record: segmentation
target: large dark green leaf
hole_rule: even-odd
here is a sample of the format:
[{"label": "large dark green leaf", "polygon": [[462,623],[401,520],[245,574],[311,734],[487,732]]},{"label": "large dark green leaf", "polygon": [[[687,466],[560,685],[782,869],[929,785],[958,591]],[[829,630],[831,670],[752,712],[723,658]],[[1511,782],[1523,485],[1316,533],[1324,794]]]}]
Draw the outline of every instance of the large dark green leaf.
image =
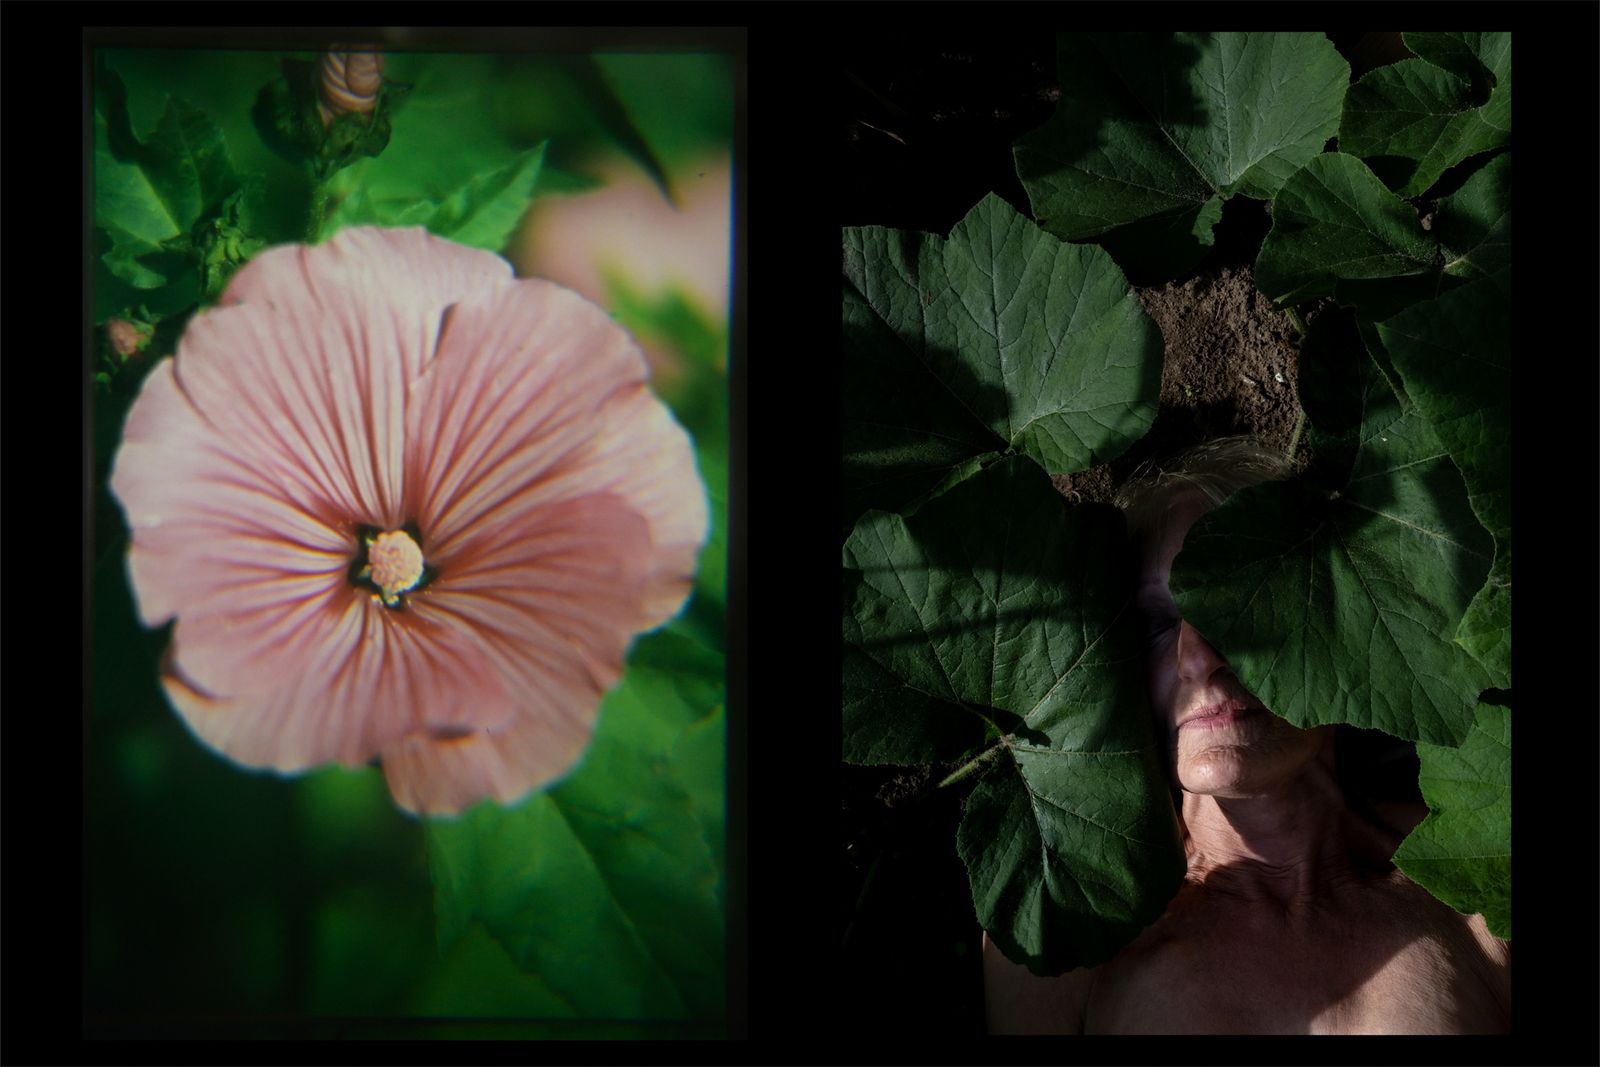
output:
[{"label": "large dark green leaf", "polygon": [[1039,466],[1016,455],[994,463],[904,516],[875,510],[862,517],[845,546],[846,758],[858,762],[922,762],[948,758],[988,739],[992,746],[978,758],[986,774],[971,797],[958,837],[979,919],[1005,954],[1042,974],[1105,961],[1162,913],[1180,881],[1185,865],[1144,689],[1141,645],[1129,603],[1132,587],[1120,514],[1099,504],[1069,510]]},{"label": "large dark green leaf", "polygon": [[1473,282],[1430,302],[1420,303],[1377,326],[1383,345],[1405,384],[1406,393],[1424,414],[1464,477],[1473,511],[1495,540],[1494,567],[1459,629],[1457,639],[1485,665],[1496,688],[1510,688],[1510,621],[1511,571],[1510,452],[1511,330],[1510,267],[1490,277]]},{"label": "large dark green leaf", "polygon": [[[1273,224],[1258,257],[1254,275],[1259,289],[1279,305],[1300,303],[1322,296],[1338,296],[1346,304],[1390,303],[1399,291],[1403,303],[1436,295],[1443,262],[1435,239],[1423,229],[1416,210],[1386,189],[1361,160],[1347,154],[1329,153],[1317,157],[1283,186],[1274,205]],[[1360,283],[1379,282],[1379,286],[1362,288]]]},{"label": "large dark green leaf", "polygon": [[[1322,33],[1211,34],[1069,33],[1058,38],[1061,100],[1053,119],[1016,143],[1017,170],[1042,227],[1067,239],[1090,237],[1143,220],[1171,220],[1189,230],[1205,219],[1194,240],[1181,242],[1184,260],[1197,260],[1210,242],[1209,229],[1220,213],[1213,201],[1240,194],[1266,200],[1322,148],[1336,129],[1350,69]],[[1173,271],[1194,264],[1173,262]]]},{"label": "large dark green leaf", "polygon": [[1511,939],[1511,733],[1509,708],[1480,703],[1470,735],[1458,749],[1419,744],[1419,782],[1430,813],[1397,848],[1393,861],[1404,873],[1457,910],[1467,914],[1482,913],[1493,935]]},{"label": "large dark green leaf", "polygon": [[1474,704],[1488,682],[1485,672],[1453,639],[1469,603],[1486,581],[1494,543],[1474,515],[1460,474],[1420,409],[1401,401],[1353,333],[1328,337],[1314,330],[1301,371],[1300,394],[1309,419],[1314,464],[1303,478],[1244,490],[1194,525],[1174,565],[1170,585],[1181,614],[1220,650],[1245,685],[1277,713],[1301,728],[1342,722],[1436,744],[1459,745],[1471,724]]},{"label": "large dark green leaf", "polygon": [[1110,257],[1097,247],[1069,245],[1046,233],[991,194],[958,223],[948,238],[876,227],[844,230],[845,421],[846,525],[866,507],[900,508],[935,485],[964,461],[991,451],[1010,449],[1026,454],[1053,472],[1079,471],[1114,458],[1144,434],[1154,419],[1161,367],[1162,339]]},{"label": "large dark green leaf", "polygon": [[598,732],[579,769],[562,784],[509,810],[487,801],[454,820],[434,819],[427,828],[440,946],[447,949],[475,922],[480,922],[520,966],[560,998],[574,1018],[717,1018],[723,1012],[722,803],[724,755],[722,657],[669,630],[640,640],[622,684],[604,699]]},{"label": "large dark green leaf", "polygon": [[1407,198],[1421,195],[1450,167],[1472,155],[1498,147],[1509,139],[1511,102],[1510,33],[1449,33],[1445,34],[1405,34],[1405,43],[1418,57],[1375,69],[1350,87],[1339,131],[1340,150],[1364,158],[1390,189]]},{"label": "large dark green leaf", "polygon": [[1456,193],[1440,199],[1434,223],[1434,231],[1445,250],[1445,272],[1465,278],[1483,277],[1511,263],[1511,161],[1509,155],[1500,155],[1471,176]]}]

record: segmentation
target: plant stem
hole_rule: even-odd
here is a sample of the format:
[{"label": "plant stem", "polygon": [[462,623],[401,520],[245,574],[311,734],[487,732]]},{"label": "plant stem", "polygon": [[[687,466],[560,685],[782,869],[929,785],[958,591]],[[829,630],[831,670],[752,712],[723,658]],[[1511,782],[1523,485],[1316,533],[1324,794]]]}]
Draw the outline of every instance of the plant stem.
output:
[{"label": "plant stem", "polygon": [[330,199],[326,183],[315,180],[312,190],[312,196],[306,235],[306,243],[315,243],[319,238],[322,227],[326,220],[327,209]]},{"label": "plant stem", "polygon": [[1001,744],[997,743],[975,757],[939,782],[935,788],[943,788],[956,783],[972,775],[1000,748]]},{"label": "plant stem", "polygon": [[1292,306],[1285,309],[1287,314],[1295,326],[1302,338],[1306,337],[1308,332],[1304,321],[1296,308]]},{"label": "plant stem", "polygon": [[1292,462],[1294,458],[1297,445],[1304,426],[1305,418],[1305,413],[1303,408],[1299,413],[1286,454],[1286,458]]}]

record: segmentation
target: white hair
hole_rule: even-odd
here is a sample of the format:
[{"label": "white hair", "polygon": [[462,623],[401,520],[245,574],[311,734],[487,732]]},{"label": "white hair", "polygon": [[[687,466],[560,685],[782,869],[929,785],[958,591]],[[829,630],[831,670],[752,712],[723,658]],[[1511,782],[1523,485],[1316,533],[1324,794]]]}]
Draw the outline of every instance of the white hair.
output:
[{"label": "white hair", "polygon": [[1124,512],[1130,534],[1140,541],[1160,533],[1171,505],[1182,493],[1202,491],[1215,507],[1239,489],[1289,477],[1291,461],[1251,436],[1230,436],[1205,441],[1165,461],[1147,461],[1134,471],[1113,496],[1112,503]]}]

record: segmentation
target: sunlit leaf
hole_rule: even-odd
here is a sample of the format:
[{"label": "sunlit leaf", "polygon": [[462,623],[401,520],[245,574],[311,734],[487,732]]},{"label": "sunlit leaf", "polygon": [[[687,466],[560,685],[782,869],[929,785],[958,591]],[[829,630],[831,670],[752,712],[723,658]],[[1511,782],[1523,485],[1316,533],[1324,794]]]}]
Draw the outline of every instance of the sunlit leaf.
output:
[{"label": "sunlit leaf", "polygon": [[1511,939],[1511,732],[1509,708],[1480,703],[1471,732],[1459,748],[1418,744],[1421,769],[1418,780],[1431,813],[1413,830],[1394,853],[1395,865],[1438,898],[1465,914],[1483,914],[1491,932],[1499,938]]},{"label": "sunlit leaf", "polygon": [[1460,626],[1457,638],[1490,672],[1494,687],[1510,688],[1511,490],[1511,328],[1510,267],[1490,277],[1473,282],[1435,300],[1417,304],[1376,327],[1384,346],[1405,383],[1406,393],[1428,419],[1464,478],[1474,513],[1495,540],[1493,569]]},{"label": "sunlit leaf", "polygon": [[1174,564],[1169,584],[1181,615],[1221,652],[1246,688],[1276,713],[1302,728],[1341,722],[1435,744],[1458,745],[1470,727],[1476,699],[1489,682],[1482,668],[1453,640],[1464,613],[1488,575],[1494,544],[1469,505],[1467,486],[1426,417],[1413,405],[1403,405],[1367,353],[1353,336],[1318,346],[1301,365],[1300,391],[1311,428],[1312,467],[1303,478],[1244,489],[1195,524]]},{"label": "sunlit leaf", "polygon": [[[1220,201],[1238,194],[1268,200],[1302,166],[1319,152],[1337,127],[1350,68],[1321,33],[1070,33],[1057,38],[1062,97],[1050,122],[1020,139],[1015,148],[1017,170],[1042,227],[1068,240],[1090,237],[1145,220],[1185,231],[1184,239],[1166,246],[1168,276],[1192,267],[1210,244],[1210,227],[1220,216]],[[1162,250],[1142,241],[1138,256],[1144,270],[1156,271]]]},{"label": "sunlit leaf", "polygon": [[1082,470],[1116,457],[1147,431],[1154,417],[1161,368],[1162,338],[1109,255],[1094,246],[1068,244],[1043,231],[991,193],[954,227],[949,238],[872,226],[844,230],[845,421],[846,524],[870,506],[896,510],[925,492],[963,462],[989,452],[1012,450],[1028,455],[1054,473]]}]

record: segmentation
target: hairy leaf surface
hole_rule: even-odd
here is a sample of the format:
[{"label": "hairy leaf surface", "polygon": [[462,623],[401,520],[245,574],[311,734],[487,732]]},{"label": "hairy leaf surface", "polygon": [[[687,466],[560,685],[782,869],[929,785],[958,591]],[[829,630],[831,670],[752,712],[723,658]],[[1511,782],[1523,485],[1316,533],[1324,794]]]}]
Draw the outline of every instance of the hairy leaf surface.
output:
[{"label": "hairy leaf surface", "polygon": [[1051,120],[1016,143],[1017,170],[1042,227],[1066,239],[1091,237],[1142,220],[1171,220],[1187,229],[1204,217],[1203,239],[1178,245],[1184,262],[1171,262],[1171,273],[1192,266],[1210,243],[1210,226],[1221,214],[1212,203],[1238,194],[1267,200],[1324,146],[1337,127],[1350,69],[1322,33],[1217,33],[1213,34],[1071,33],[1058,37],[1061,100]]},{"label": "hairy leaf surface", "polygon": [[1394,862],[1407,876],[1464,914],[1483,914],[1491,932],[1502,939],[1511,939],[1511,729],[1509,708],[1480,703],[1471,732],[1459,749],[1418,744],[1421,767],[1418,780],[1431,813],[1410,833],[1395,852]]},{"label": "hairy leaf surface", "polygon": [[1313,465],[1303,478],[1244,489],[1193,526],[1173,567],[1170,587],[1181,614],[1221,651],[1244,685],[1275,712],[1301,728],[1342,722],[1436,744],[1456,745],[1467,735],[1476,700],[1489,681],[1483,669],[1453,639],[1468,605],[1487,577],[1494,544],[1471,510],[1462,476],[1420,409],[1401,400],[1354,335],[1326,342],[1302,363],[1300,391],[1311,427]]},{"label": "hairy leaf surface", "polygon": [[[1274,205],[1273,225],[1263,244],[1255,269],[1256,285],[1266,295],[1280,305],[1306,302],[1316,297],[1337,296],[1343,304],[1393,304],[1398,292],[1402,304],[1435,295],[1443,263],[1435,238],[1425,231],[1415,209],[1385,188],[1362,161],[1350,155],[1329,152],[1314,159],[1282,188]],[[1402,281],[1417,283],[1405,289],[1393,284]],[[1380,282],[1375,288],[1361,283]]]},{"label": "hairy leaf surface", "polygon": [[1425,415],[1462,474],[1475,515],[1495,540],[1494,566],[1458,630],[1457,638],[1489,671],[1496,688],[1510,688],[1511,488],[1511,336],[1510,267],[1491,277],[1472,282],[1433,301],[1423,302],[1376,326],[1386,351],[1405,383],[1406,393]]},{"label": "hairy leaf surface", "polygon": [[1080,471],[1114,458],[1145,433],[1154,419],[1162,357],[1161,335],[1108,255],[1098,247],[1069,245],[1049,235],[991,193],[956,226],[948,238],[875,226],[844,230],[846,526],[867,507],[899,509],[937,484],[965,460],[1004,449],[1024,453],[1054,472]]},{"label": "hairy leaf surface", "polygon": [[1502,154],[1471,176],[1456,193],[1440,199],[1433,229],[1445,251],[1445,272],[1465,278],[1483,277],[1511,264],[1511,158]]},{"label": "hairy leaf surface", "polygon": [[1390,189],[1405,197],[1415,197],[1429,189],[1444,171],[1472,155],[1498,147],[1510,138],[1511,62],[1510,33],[1432,33],[1403,35],[1407,45],[1418,57],[1375,69],[1350,86],[1339,131],[1340,150],[1364,158]]},{"label": "hairy leaf surface", "polygon": [[984,777],[970,798],[958,837],[979,919],[1005,954],[1042,974],[1105,961],[1160,915],[1178,885],[1185,865],[1144,690],[1141,643],[1129,604],[1132,588],[1120,515],[1101,505],[1068,509],[1039,466],[1016,455],[981,470],[907,516],[875,511],[863,516],[845,546],[846,758],[856,762],[941,760],[988,737]]}]

